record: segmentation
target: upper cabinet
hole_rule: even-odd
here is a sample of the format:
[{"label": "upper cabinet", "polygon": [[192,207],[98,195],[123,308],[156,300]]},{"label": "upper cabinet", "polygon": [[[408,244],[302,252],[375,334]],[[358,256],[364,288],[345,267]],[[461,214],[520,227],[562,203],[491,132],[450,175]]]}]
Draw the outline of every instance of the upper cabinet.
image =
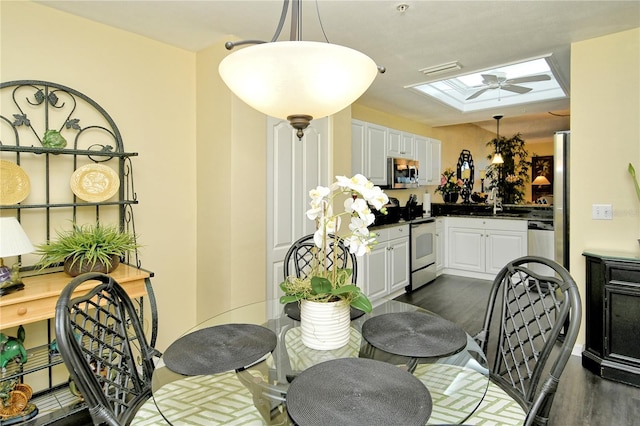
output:
[{"label": "upper cabinet", "polygon": [[441,165],[441,144],[439,140],[396,130],[375,124],[353,119],[352,124],[352,174],[359,173],[364,175],[376,185],[387,185],[387,158],[403,158],[419,162],[418,185],[435,185],[439,184]]},{"label": "upper cabinet", "polygon": [[409,133],[403,132],[393,129],[388,129],[388,144],[387,157],[398,158],[403,158],[413,160],[415,151],[414,142],[415,135]]},{"label": "upper cabinet", "polygon": [[387,185],[387,164],[386,160],[387,146],[387,128],[378,125],[357,120],[352,120],[352,174],[360,173],[367,177],[370,181],[376,185]]}]

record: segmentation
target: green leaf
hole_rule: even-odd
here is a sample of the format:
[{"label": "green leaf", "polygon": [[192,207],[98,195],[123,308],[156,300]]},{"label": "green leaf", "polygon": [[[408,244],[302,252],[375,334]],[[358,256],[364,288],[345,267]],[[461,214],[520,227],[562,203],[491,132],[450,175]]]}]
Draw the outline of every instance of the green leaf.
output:
[{"label": "green leaf", "polygon": [[636,175],[636,171],[631,163],[629,163],[628,167],[628,171],[632,177],[634,182],[636,192],[639,202],[640,200],[640,186],[637,179]]},{"label": "green leaf", "polygon": [[332,288],[331,282],[326,278],[315,276],[311,278],[311,286],[315,294],[326,294],[331,292]]},{"label": "green leaf", "polygon": [[366,313],[370,313],[373,309],[372,305],[370,301],[365,295],[361,293],[356,299],[352,300],[350,305],[355,308],[360,310]]},{"label": "green leaf", "polygon": [[338,295],[349,293],[359,294],[360,290],[357,286],[353,285],[344,285],[346,286],[339,287],[332,290],[331,289],[331,294]]},{"label": "green leaf", "polygon": [[280,297],[280,302],[281,304],[285,304],[298,301],[301,297],[298,295],[285,295]]}]

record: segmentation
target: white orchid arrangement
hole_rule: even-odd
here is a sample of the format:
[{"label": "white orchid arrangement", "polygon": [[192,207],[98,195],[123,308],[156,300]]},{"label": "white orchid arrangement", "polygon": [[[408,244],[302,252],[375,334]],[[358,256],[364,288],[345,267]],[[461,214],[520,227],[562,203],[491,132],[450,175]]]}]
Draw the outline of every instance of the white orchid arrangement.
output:
[{"label": "white orchid arrangement", "polygon": [[[352,306],[369,313],[372,307],[370,302],[357,286],[350,284],[351,269],[331,268],[327,265],[335,265],[337,258],[330,262],[327,256],[330,251],[337,257],[337,250],[329,250],[332,244],[337,244],[337,232],[340,228],[343,216],[350,216],[349,233],[342,240],[352,253],[359,257],[370,252],[372,247],[376,242],[375,234],[370,232],[368,228],[375,221],[375,215],[371,212],[370,206],[381,212],[386,213],[385,205],[390,201],[380,187],[374,185],[360,173],[352,177],[337,176],[335,182],[329,187],[319,186],[309,191],[311,209],[306,212],[308,218],[316,222],[316,230],[314,234],[314,242],[317,249],[310,280],[290,276],[280,285],[285,294],[280,300],[283,304],[304,299],[327,302],[338,299],[347,299]],[[340,195],[347,196],[343,204],[344,212],[334,214],[333,207],[334,200]]]}]

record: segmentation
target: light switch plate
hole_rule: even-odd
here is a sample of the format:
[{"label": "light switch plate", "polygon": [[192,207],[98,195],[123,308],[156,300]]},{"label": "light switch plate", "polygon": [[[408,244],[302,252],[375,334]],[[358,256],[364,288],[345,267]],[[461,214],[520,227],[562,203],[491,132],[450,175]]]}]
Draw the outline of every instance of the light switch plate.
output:
[{"label": "light switch plate", "polygon": [[597,220],[612,220],[613,217],[612,212],[612,204],[592,204],[592,219]]}]

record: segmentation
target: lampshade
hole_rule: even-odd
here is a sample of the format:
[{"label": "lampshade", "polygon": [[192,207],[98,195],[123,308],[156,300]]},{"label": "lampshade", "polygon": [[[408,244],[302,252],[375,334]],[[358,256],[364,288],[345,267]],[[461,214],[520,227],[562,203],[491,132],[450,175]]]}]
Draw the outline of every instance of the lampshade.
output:
[{"label": "lampshade", "polygon": [[497,154],[496,152],[492,160],[492,164],[503,164],[504,162],[502,155],[498,152]]},{"label": "lampshade", "polygon": [[265,114],[290,121],[301,116],[308,121],[331,115],[347,107],[360,97],[372,83],[378,71],[377,66],[373,60],[361,52],[342,46],[323,42],[301,41],[280,41],[259,44],[243,48],[235,51],[223,59],[219,66],[219,72],[224,82],[239,98],[255,109]]},{"label": "lampshade", "polygon": [[35,250],[20,224],[15,217],[0,217],[0,258],[5,257],[16,256],[32,252]]},{"label": "lampshade", "polygon": [[542,175],[538,175],[534,180],[532,183],[532,185],[549,185],[551,184],[549,180],[544,176]]}]

